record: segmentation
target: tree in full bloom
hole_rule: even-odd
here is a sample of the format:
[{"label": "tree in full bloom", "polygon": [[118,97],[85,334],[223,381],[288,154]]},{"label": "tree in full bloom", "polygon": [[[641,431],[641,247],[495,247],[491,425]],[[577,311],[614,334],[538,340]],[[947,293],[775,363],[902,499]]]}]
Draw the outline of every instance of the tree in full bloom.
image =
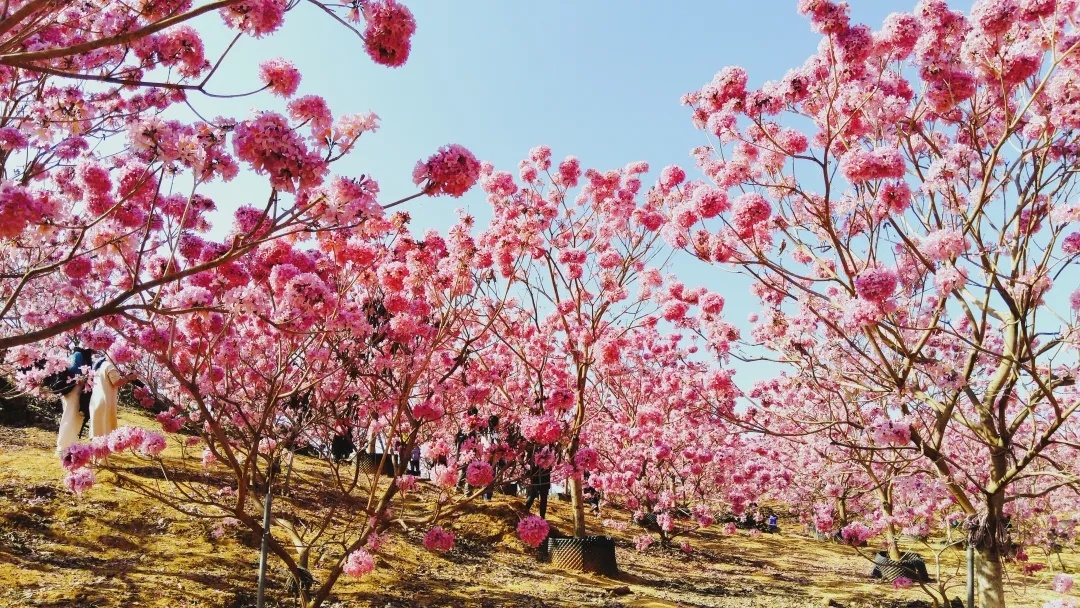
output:
[{"label": "tree in full bloom", "polygon": [[660,334],[655,326],[643,326],[627,332],[619,363],[605,368],[605,373],[594,382],[589,398],[605,405],[602,411],[587,423],[588,446],[596,455],[589,483],[600,491],[604,499],[633,511],[635,521],[657,530],[665,547],[674,537],[713,524],[717,513],[734,507],[739,513],[758,493],[754,483],[772,484],[771,471],[756,470],[757,460],[746,456],[740,434],[730,433],[726,421],[730,418],[737,393],[730,372],[693,358],[698,347],[681,345],[684,337],[681,333]]},{"label": "tree in full bloom", "polygon": [[1075,185],[1075,84],[1078,80],[1076,8],[1071,2],[979,0],[966,16],[939,0],[921,0],[913,12],[891,14],[879,30],[850,22],[846,5],[828,0],[801,0],[799,7],[822,38],[817,54],[779,79],[752,89],[742,68],[724,67],[707,86],[684,97],[696,125],[716,140],[694,152],[705,178],[670,190],[667,234],[672,242],[711,264],[732,264],[751,279],[762,309],[751,334],[753,341],[790,366],[808,383],[843,386],[884,419],[902,421],[908,427],[877,430],[921,456],[920,465],[934,471],[960,509],[976,522],[978,604],[990,608],[1004,606],[1001,560],[1008,551],[1006,507],[1023,492],[1048,493],[1075,480],[1072,471],[1038,474],[1073,425],[1080,398],[1076,390],[1079,295],[1075,290],[1079,211],[1070,194]]},{"label": "tree in full bloom", "polygon": [[[458,373],[466,364],[470,332],[484,329],[471,323],[474,299],[469,257],[476,249],[461,229],[449,240],[432,232],[417,240],[409,233],[403,213],[387,218],[373,214],[360,230],[317,233],[307,241],[266,243],[251,255],[192,278],[189,285],[169,284],[160,296],[185,312],[126,320],[115,327],[114,359],[140,367],[148,388],[136,395],[142,401],[171,404],[157,419],[185,448],[186,458],[158,460],[171,483],[148,482],[130,474],[122,461],[106,461],[96,466],[113,470],[125,486],[192,516],[230,521],[260,537],[264,534],[263,511],[272,494],[271,526],[288,540],[270,536],[267,546],[300,584],[301,602],[311,608],[322,604],[341,575],[361,576],[370,571],[393,522],[424,530],[467,503],[452,491],[461,473],[479,486],[490,484],[490,464],[478,458],[449,462],[432,473],[439,492],[431,505],[411,498],[417,478],[406,474],[407,455],[423,439],[445,442],[449,406],[463,398]],[[452,548],[454,535],[431,527],[423,545],[440,553]],[[366,451],[376,449],[390,466],[364,469]],[[361,454],[352,460],[336,450],[343,442]],[[311,454],[300,474],[297,454]],[[180,474],[191,467],[203,470],[201,474]],[[327,551],[328,542],[342,551]]]},{"label": "tree in full bloom", "polygon": [[510,173],[484,167],[480,183],[493,207],[494,218],[487,231],[478,238],[481,267],[497,285],[507,285],[505,311],[515,322],[491,326],[496,333],[503,332],[521,372],[520,394],[510,398],[534,406],[522,434],[536,443],[551,446],[559,464],[558,477],[564,477],[573,503],[575,536],[585,535],[585,511],[581,485],[588,466],[580,466],[588,447],[588,425],[606,410],[595,386],[609,369],[621,371],[620,358],[635,328],[667,323],[674,327],[693,323],[692,306],[709,307],[709,327],[721,327],[722,301],[710,303],[703,290],[686,288],[661,274],[667,252],[659,232],[664,216],[665,198],[658,196],[641,197],[641,176],[649,169],[645,163],[634,163],[621,170],[582,172],[579,161],[572,156],[553,166],[550,149],[539,145],[519,166],[520,185]]}]

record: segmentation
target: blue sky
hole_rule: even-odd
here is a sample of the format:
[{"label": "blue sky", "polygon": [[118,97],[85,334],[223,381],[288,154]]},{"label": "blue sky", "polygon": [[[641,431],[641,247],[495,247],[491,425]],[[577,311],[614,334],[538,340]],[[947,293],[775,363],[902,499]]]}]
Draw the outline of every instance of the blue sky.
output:
[{"label": "blue sky", "polygon": [[[379,181],[385,203],[416,192],[410,178],[413,165],[447,143],[462,143],[483,159],[515,174],[518,161],[536,144],[550,145],[557,160],[573,153],[587,166],[608,170],[636,160],[647,160],[656,171],[668,164],[682,164],[696,178],[689,152],[707,140],[690,123],[690,111],[678,103],[681,95],[705,84],[725,65],[741,65],[749,71],[752,85],[779,78],[814,53],[820,38],[796,11],[794,0],[731,1],[557,0],[541,3],[507,0],[407,1],[419,24],[408,64],[395,70],[376,65],[364,53],[362,42],[307,2],[292,10],[281,32],[261,40],[241,39],[210,87],[225,94],[258,88],[255,66],[266,58],[282,56],[295,62],[304,75],[299,94],[322,94],[336,113],[375,111],[382,119],[382,127],[370,140],[366,134],[348,161],[335,165],[335,172],[351,175],[370,174]],[[684,257],[676,269],[688,284],[703,284],[726,294],[729,317],[745,329],[752,304],[745,280]],[[478,188],[458,200],[421,198],[407,204],[418,232],[429,227],[444,229],[454,220],[454,208],[463,207],[483,221],[487,218],[485,198]],[[226,101],[192,98],[204,115],[245,115],[250,109],[282,109],[281,101],[266,94]],[[851,18],[877,29],[888,13],[913,10],[915,2],[855,0]],[[259,182],[241,180],[216,196],[222,208],[234,208],[248,196],[265,201],[265,191],[247,188]],[[207,51],[223,48],[230,37],[216,15],[207,15],[199,25],[211,28]],[[757,365],[739,384],[767,372]]]},{"label": "blue sky", "polygon": [[[335,169],[339,172],[374,175],[389,201],[415,191],[409,176],[415,163],[446,143],[461,143],[498,167],[516,172],[517,163],[534,145],[549,144],[557,158],[574,153],[585,165],[605,169],[644,159],[657,169],[672,162],[690,167],[689,151],[706,140],[690,123],[688,109],[679,105],[679,95],[702,86],[723,66],[735,64],[748,68],[753,84],[778,78],[814,52],[819,38],[796,11],[794,1],[647,2],[643,0],[552,1],[540,4],[507,0],[407,1],[419,22],[410,61],[396,70],[371,63],[357,38],[306,2],[290,13],[283,30],[263,40],[242,39],[213,81],[212,90],[230,93],[258,87],[254,67],[265,58],[280,56],[293,60],[305,75],[299,94],[321,93],[337,114],[373,110],[382,117],[382,129]],[[419,200],[409,206],[418,222],[444,227],[459,204],[480,215],[487,204],[477,190],[457,201],[448,198]],[[228,102],[193,99],[197,106],[213,114],[281,107],[278,99],[262,94]],[[912,9],[914,2],[856,1],[852,17],[876,27],[889,12]],[[211,33],[207,47],[222,47],[225,39],[224,28]],[[205,25],[217,26],[217,15],[207,15]]]}]

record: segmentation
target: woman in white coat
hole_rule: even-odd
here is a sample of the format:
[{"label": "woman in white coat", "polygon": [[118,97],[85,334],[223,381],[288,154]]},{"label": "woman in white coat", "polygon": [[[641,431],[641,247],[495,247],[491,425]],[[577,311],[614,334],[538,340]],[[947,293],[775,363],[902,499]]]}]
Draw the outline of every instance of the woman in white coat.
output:
[{"label": "woman in white coat", "polygon": [[118,393],[119,388],[135,380],[136,376],[132,374],[122,375],[115,365],[105,357],[95,367],[93,391],[90,403],[90,429],[92,438],[106,436],[117,428],[117,415]]}]

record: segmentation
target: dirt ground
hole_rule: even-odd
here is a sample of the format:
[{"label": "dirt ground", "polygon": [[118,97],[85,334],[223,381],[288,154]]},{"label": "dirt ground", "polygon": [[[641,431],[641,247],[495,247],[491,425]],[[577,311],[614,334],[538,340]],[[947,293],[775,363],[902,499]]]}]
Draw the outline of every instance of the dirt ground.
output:
[{"label": "dirt ground", "polygon": [[[454,550],[439,556],[421,548],[419,531],[397,537],[378,555],[376,571],[361,580],[342,578],[329,605],[340,608],[473,607],[485,608],[626,607],[790,608],[819,606],[913,608],[930,599],[919,588],[899,589],[870,578],[871,564],[851,548],[814,540],[796,531],[795,523],[781,519],[781,533],[752,535],[744,531],[728,536],[716,527],[688,536],[693,552],[659,548],[659,542],[643,552],[636,551],[631,540],[641,529],[610,530],[590,515],[591,532],[614,536],[620,575],[614,578],[565,571],[537,562],[536,552],[517,540],[510,527],[523,500],[499,495],[444,524],[458,535]],[[46,425],[14,428],[0,425],[0,606],[69,607],[193,607],[242,608],[254,606],[258,555],[251,540],[231,535],[215,540],[207,525],[114,485],[111,472],[101,474],[95,487],[80,497],[70,494],[61,483],[62,471],[52,455],[55,432]],[[1027,576],[1010,569],[1008,588],[1010,607],[1037,608],[1056,595],[1048,590],[1052,569]],[[953,577],[953,596],[962,593],[961,551],[945,549],[940,577]],[[294,606],[285,586],[286,573],[271,562],[270,606]],[[571,529],[569,504],[551,500],[548,519],[560,530]],[[124,411],[120,422],[153,428],[155,423],[136,412]],[[628,514],[607,508],[601,517],[626,522]],[[1071,572],[1080,566],[1076,556],[1066,555],[1064,563]],[[911,546],[929,558],[929,547]]]}]

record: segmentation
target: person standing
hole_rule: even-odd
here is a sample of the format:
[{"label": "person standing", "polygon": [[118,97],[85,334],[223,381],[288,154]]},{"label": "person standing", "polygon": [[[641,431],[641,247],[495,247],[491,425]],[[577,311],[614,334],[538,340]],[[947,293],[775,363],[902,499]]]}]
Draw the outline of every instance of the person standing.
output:
[{"label": "person standing", "polygon": [[61,394],[62,414],[57,437],[56,454],[61,457],[64,451],[78,440],[89,416],[88,404],[91,388],[86,381],[85,375],[91,370],[93,353],[92,349],[78,348],[72,354],[69,371],[77,380],[67,391]]},{"label": "person standing", "polygon": [[98,363],[95,369],[93,391],[90,402],[90,418],[91,438],[107,435],[117,428],[117,416],[118,394],[119,388],[135,380],[135,374],[123,375],[105,355]]}]

